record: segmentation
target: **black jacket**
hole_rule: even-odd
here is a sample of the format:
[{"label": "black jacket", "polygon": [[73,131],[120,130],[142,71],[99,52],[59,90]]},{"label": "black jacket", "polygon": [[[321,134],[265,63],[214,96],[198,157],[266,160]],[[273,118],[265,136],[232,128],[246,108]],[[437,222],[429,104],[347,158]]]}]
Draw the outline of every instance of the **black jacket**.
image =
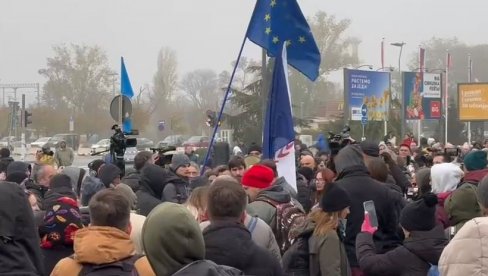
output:
[{"label": "black jacket", "polygon": [[245,275],[257,275],[261,276],[274,275],[282,275],[281,267],[277,260],[269,252],[255,244],[252,240],[250,233],[243,224],[235,221],[221,220],[223,221],[212,221],[210,225],[203,231],[206,251],[206,259],[210,260],[220,265],[224,265],[233,267],[243,271]]},{"label": "black jacket", "polygon": [[180,177],[174,172],[172,170],[168,170],[163,191],[163,202],[169,202],[178,203],[180,204],[185,203],[189,196],[189,183],[184,179]]},{"label": "black jacket", "polygon": [[121,182],[131,187],[135,194],[139,189],[140,187],[141,174],[140,171],[134,171],[132,172],[127,174],[122,178]]},{"label": "black jacket", "polygon": [[356,243],[358,260],[361,268],[365,274],[369,275],[408,276],[426,276],[431,265],[437,265],[442,252],[448,242],[444,234],[443,227],[439,225],[429,231],[417,231],[411,232],[411,236],[404,241],[404,245],[396,248],[384,254],[376,254],[373,242],[372,237],[369,233],[362,233],[358,234]]},{"label": "black jacket", "polygon": [[57,200],[62,197],[67,197],[71,198],[76,201],[78,199],[77,198],[73,190],[71,185],[68,186],[54,187],[47,191],[45,194],[42,204],[44,210],[49,210],[52,206],[56,204]]},{"label": "black jacket", "polygon": [[45,267],[44,271],[44,275],[50,275],[53,269],[58,262],[62,259],[70,256],[74,254],[74,252],[73,247],[61,246],[51,249],[41,249],[42,256],[44,265]]},{"label": "black jacket", "polygon": [[341,187],[347,191],[351,200],[350,213],[347,218],[346,235],[344,242],[349,262],[351,267],[358,267],[356,256],[355,244],[357,235],[360,231],[362,223],[364,219],[364,210],[363,203],[370,200],[374,201],[375,207],[377,213],[379,226],[374,236],[376,247],[381,254],[401,244],[401,239],[399,235],[397,226],[399,222],[397,208],[401,203],[402,198],[398,192],[391,191],[386,185],[371,178],[362,160],[362,153],[353,146],[348,146],[339,152],[334,161],[339,175],[335,182]]},{"label": "black jacket", "polygon": [[48,188],[37,184],[33,181],[29,179],[25,182],[25,186],[26,190],[33,194],[36,198],[38,203],[39,208],[43,210],[45,209],[43,205],[42,206],[46,192],[47,194]]},{"label": "black jacket", "polygon": [[33,213],[24,191],[18,184],[9,182],[0,182],[0,275],[23,275],[32,276],[43,275],[44,270],[41,258],[40,246],[40,242],[37,231],[35,227]]},{"label": "black jacket", "polygon": [[162,197],[164,186],[164,181],[167,175],[166,171],[162,168],[156,165],[152,164],[148,164],[142,169],[141,173],[140,188],[136,193],[137,197],[137,205],[138,213],[142,215],[147,216],[151,211],[155,207],[162,202]]}]

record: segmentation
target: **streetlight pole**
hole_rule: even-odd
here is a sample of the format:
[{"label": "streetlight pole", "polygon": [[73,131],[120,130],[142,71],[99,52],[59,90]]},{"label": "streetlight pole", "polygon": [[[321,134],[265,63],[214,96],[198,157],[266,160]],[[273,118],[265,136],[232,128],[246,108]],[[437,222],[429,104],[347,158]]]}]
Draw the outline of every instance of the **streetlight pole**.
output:
[{"label": "streetlight pole", "polygon": [[[406,43],[404,42],[397,42],[389,44],[396,47],[400,47],[398,62],[398,69],[400,77],[400,81],[402,81],[401,64],[401,59],[403,48]],[[401,114],[401,137],[403,138],[405,131],[405,108],[403,104],[402,103]],[[402,101],[404,100],[402,95]]]}]

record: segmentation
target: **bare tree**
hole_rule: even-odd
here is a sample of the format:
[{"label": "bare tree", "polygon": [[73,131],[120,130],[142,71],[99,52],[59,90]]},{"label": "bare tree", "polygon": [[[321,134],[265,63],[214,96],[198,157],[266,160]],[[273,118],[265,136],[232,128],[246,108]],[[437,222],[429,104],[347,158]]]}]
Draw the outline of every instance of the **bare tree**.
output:
[{"label": "bare tree", "polygon": [[157,71],[154,76],[153,81],[154,85],[153,89],[149,95],[151,106],[150,111],[151,115],[157,109],[164,109],[172,99],[177,89],[178,82],[177,69],[177,57],[175,51],[167,47],[163,47],[160,51],[158,56],[157,65]]},{"label": "bare tree", "polygon": [[190,99],[195,107],[198,111],[203,111],[207,109],[215,109],[219,100],[219,96],[223,94],[218,88],[218,79],[217,75],[214,71],[207,69],[199,69],[186,74],[183,78],[181,82],[180,86],[186,97]]}]

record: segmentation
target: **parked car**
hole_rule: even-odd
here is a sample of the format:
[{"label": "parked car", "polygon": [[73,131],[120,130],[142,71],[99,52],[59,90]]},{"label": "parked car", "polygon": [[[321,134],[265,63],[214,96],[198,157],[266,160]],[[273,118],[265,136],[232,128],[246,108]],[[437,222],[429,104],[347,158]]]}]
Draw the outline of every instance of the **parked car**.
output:
[{"label": "parked car", "polygon": [[42,146],[43,146],[52,138],[50,137],[42,137],[38,139],[30,144],[31,148],[42,148]]},{"label": "parked car", "polygon": [[15,143],[15,136],[7,136],[0,139],[0,147],[6,147],[9,145],[9,141],[10,139],[10,143],[11,145],[14,141]]},{"label": "parked car", "polygon": [[78,134],[70,133],[66,133],[68,134],[57,134],[50,138],[51,139],[45,144],[54,149],[58,147],[60,141],[64,141],[66,142],[68,147],[71,147],[74,151],[78,150],[79,146],[79,142],[80,138]]},{"label": "parked car", "polygon": [[189,137],[185,135],[170,135],[163,139],[164,140],[159,141],[156,147],[159,148],[164,148],[169,146],[180,147]]},{"label": "parked car", "polygon": [[97,153],[104,151],[105,151],[109,150],[110,146],[110,139],[102,139],[95,144],[91,146],[91,152],[92,154]]},{"label": "parked car", "polygon": [[128,164],[134,163],[134,159],[138,152],[139,152],[136,147],[128,147],[130,148],[126,148],[126,150],[124,156],[125,163]]},{"label": "parked car", "polygon": [[136,148],[139,150],[148,150],[150,148],[154,147],[154,143],[153,141],[146,138],[135,138],[137,139],[137,143]]},{"label": "parked car", "polygon": [[208,147],[210,142],[210,141],[209,137],[205,136],[191,136],[187,141],[182,144],[182,146],[187,147],[185,146],[194,147]]}]

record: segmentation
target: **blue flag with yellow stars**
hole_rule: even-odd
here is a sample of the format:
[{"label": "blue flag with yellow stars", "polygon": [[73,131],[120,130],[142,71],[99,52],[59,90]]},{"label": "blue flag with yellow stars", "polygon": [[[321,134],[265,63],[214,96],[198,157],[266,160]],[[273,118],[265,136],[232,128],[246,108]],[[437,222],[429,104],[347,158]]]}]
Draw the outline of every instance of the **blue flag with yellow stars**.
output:
[{"label": "blue flag with yellow stars", "polygon": [[267,50],[269,56],[275,57],[280,54],[283,43],[286,43],[287,47],[288,63],[301,72],[311,80],[315,81],[319,74],[320,59],[320,53],[316,44],[309,26],[296,0],[257,0],[247,33],[247,37],[253,42]]}]

